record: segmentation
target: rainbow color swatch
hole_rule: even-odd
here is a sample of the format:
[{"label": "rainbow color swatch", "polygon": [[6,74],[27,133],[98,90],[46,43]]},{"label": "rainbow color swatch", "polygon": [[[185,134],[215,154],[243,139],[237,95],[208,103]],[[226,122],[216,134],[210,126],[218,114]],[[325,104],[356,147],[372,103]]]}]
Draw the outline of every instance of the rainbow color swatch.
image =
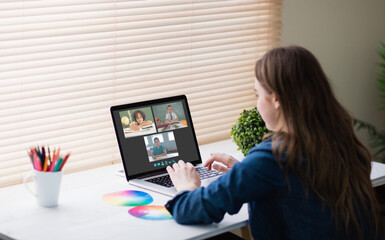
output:
[{"label": "rainbow color swatch", "polygon": [[172,219],[172,216],[167,210],[164,206],[155,206],[149,205],[147,206],[139,206],[132,208],[128,211],[128,213],[135,217],[148,220],[167,220]]},{"label": "rainbow color swatch", "polygon": [[126,206],[139,206],[146,205],[152,202],[153,198],[147,193],[141,191],[129,190],[125,190],[127,191],[123,191],[115,192],[103,195],[102,199],[103,201],[113,205]]}]

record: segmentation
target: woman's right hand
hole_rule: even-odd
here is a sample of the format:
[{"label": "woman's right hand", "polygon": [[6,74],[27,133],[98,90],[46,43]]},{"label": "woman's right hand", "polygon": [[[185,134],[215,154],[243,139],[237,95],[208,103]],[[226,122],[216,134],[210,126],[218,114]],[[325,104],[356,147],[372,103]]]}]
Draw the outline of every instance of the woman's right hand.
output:
[{"label": "woman's right hand", "polygon": [[[226,172],[231,168],[232,168],[234,164],[238,162],[238,160],[231,156],[223,153],[215,153],[210,155],[212,156],[204,163],[204,167],[206,167],[209,171],[212,169],[214,169],[221,172]],[[215,162],[218,162],[224,164],[222,165],[213,163]]]}]

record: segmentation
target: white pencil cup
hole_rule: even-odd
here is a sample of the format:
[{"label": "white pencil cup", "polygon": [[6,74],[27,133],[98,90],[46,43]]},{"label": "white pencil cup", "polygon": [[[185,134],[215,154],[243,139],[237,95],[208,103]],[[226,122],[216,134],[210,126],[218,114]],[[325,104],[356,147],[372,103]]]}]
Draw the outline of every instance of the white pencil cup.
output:
[{"label": "white pencil cup", "polygon": [[[29,175],[25,176],[24,180],[24,184],[29,191],[37,198],[38,205],[42,207],[56,207],[58,203],[58,199],[60,188],[62,175],[62,171],[54,172],[47,172],[34,170],[34,173]],[[35,183],[35,188],[36,192],[31,190],[28,185],[28,180],[32,177]]]}]

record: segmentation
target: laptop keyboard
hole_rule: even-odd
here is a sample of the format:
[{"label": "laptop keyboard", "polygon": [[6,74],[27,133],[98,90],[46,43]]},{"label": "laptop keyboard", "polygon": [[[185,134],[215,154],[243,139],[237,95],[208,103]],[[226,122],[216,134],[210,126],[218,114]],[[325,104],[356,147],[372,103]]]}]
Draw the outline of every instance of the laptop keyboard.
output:
[{"label": "laptop keyboard", "polygon": [[[157,177],[145,180],[146,181],[157,184],[167,187],[172,187],[174,186],[168,174],[163,176]],[[217,176],[221,175],[222,173],[218,171],[214,170],[209,171],[204,167],[196,167],[197,173],[201,175],[200,176],[201,180],[203,180]]]}]

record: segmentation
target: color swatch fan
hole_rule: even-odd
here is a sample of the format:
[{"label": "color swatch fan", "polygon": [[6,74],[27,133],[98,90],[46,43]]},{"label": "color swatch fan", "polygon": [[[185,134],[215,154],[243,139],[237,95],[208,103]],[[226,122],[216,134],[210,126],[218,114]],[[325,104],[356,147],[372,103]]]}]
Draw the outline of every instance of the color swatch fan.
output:
[{"label": "color swatch fan", "polygon": [[172,216],[164,206],[155,206],[152,205],[148,206],[140,206],[132,208],[128,211],[128,213],[135,217],[148,220],[165,220],[172,219]]},{"label": "color swatch fan", "polygon": [[123,191],[115,192],[103,195],[102,199],[103,201],[113,205],[126,206],[137,206],[146,205],[152,202],[154,200],[153,199],[150,195],[146,193],[141,191],[127,190],[128,191]]}]

